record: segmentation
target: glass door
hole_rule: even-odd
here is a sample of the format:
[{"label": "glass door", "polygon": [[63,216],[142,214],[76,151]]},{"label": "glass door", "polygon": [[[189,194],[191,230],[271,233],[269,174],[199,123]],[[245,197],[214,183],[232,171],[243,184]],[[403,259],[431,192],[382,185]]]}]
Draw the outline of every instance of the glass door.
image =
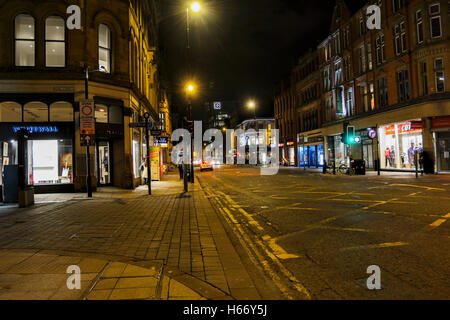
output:
[{"label": "glass door", "polygon": [[450,172],[450,134],[446,134],[445,137],[443,133],[439,134],[438,143],[438,168],[439,172]]},{"label": "glass door", "polygon": [[112,172],[111,167],[111,158],[110,141],[99,141],[97,145],[98,147],[98,173],[99,177],[98,177],[100,185],[111,185],[112,181],[111,172]]}]

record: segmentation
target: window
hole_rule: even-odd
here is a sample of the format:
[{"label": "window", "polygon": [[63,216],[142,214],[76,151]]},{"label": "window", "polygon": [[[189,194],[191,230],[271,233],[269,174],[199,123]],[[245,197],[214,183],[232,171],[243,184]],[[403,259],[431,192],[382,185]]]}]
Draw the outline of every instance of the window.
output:
[{"label": "window", "polygon": [[410,96],[409,79],[409,77],[408,70],[405,70],[397,72],[397,80],[399,99],[398,97],[398,102],[403,102],[409,100]]},{"label": "window", "polygon": [[353,88],[349,88],[346,93],[346,102],[347,112],[347,116],[353,116],[354,114],[353,94]]},{"label": "window", "polygon": [[436,92],[440,93],[445,91],[445,82],[443,60],[442,58],[436,58],[434,63],[435,67],[436,90]]},{"label": "window", "polygon": [[21,122],[22,120],[22,107],[20,104],[13,102],[2,102],[4,103],[0,103],[0,122]]},{"label": "window", "polygon": [[405,22],[401,22],[401,23],[395,26],[394,29],[394,37],[395,51],[396,55],[398,55],[407,50],[406,33],[405,26]]},{"label": "window", "polygon": [[379,106],[382,107],[387,106],[388,104],[388,87],[387,78],[383,78],[378,80],[378,84],[379,100]]},{"label": "window", "polygon": [[109,123],[116,124],[122,124],[123,122],[123,116],[122,107],[120,106],[112,105],[110,106],[109,107]]},{"label": "window", "polygon": [[342,80],[342,69],[341,62],[340,62],[336,64],[335,65],[335,84],[336,86],[341,84]]},{"label": "window", "polygon": [[392,0],[392,5],[393,11],[392,9],[393,13],[399,12],[402,7],[402,4],[403,0]]},{"label": "window", "polygon": [[46,65],[48,67],[65,67],[65,21],[61,17],[55,16],[51,16],[46,19],[45,34]]},{"label": "window", "polygon": [[22,67],[35,67],[35,22],[33,17],[29,15],[21,14],[15,18],[15,65]]},{"label": "window", "polygon": [[24,105],[24,122],[48,122],[48,106],[45,104],[41,102],[31,102]]},{"label": "window", "polygon": [[360,89],[361,104],[362,104],[364,112],[368,112],[369,111],[368,106],[368,88],[366,84],[364,84],[359,87]]},{"label": "window", "polygon": [[111,72],[111,32],[108,26],[100,23],[99,28],[99,69],[104,72],[109,73]]},{"label": "window", "polygon": [[359,51],[359,60],[360,74],[364,73],[366,70],[366,62],[365,47],[363,46],[358,49]]},{"label": "window", "polygon": [[372,51],[371,43],[370,41],[366,44],[367,46],[367,52],[368,68],[370,70],[374,69],[373,68]]},{"label": "window", "polygon": [[336,54],[340,54],[341,53],[340,42],[340,34],[338,33],[336,33],[334,37],[334,41],[335,51]]},{"label": "window", "polygon": [[359,23],[359,35],[362,36],[364,35],[366,31],[366,27],[365,20],[363,16],[360,16]]},{"label": "window", "polygon": [[417,43],[420,44],[423,42],[423,15],[421,10],[418,10],[416,13],[416,25],[417,39]]},{"label": "window", "polygon": [[95,111],[95,119],[97,123],[108,123],[108,107],[105,105],[96,104]]},{"label": "window", "polygon": [[344,76],[346,81],[349,81],[351,79],[350,66],[350,57],[346,57],[345,59],[344,57]]},{"label": "window", "polygon": [[420,63],[420,67],[422,82],[422,95],[427,95],[428,93],[428,85],[427,68],[427,64],[426,62],[422,62]]},{"label": "window", "polygon": [[384,36],[385,35],[381,34],[376,37],[376,45],[377,63],[380,64],[384,62],[385,60],[386,55],[385,54],[385,45]]},{"label": "window", "polygon": [[441,23],[440,8],[440,4],[438,3],[429,6],[430,21],[430,25],[431,37],[433,38],[437,38],[442,36]]},{"label": "window", "polygon": [[53,122],[70,122],[74,121],[74,112],[72,104],[67,102],[56,102],[50,105],[50,121]]}]

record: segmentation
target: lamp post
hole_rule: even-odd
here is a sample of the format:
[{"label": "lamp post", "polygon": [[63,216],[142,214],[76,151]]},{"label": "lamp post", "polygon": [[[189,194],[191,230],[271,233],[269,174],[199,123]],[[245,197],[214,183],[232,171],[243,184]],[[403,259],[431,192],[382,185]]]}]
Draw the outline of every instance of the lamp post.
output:
[{"label": "lamp post", "polygon": [[[91,173],[90,152],[90,147],[88,144],[86,147],[86,156],[87,170],[87,174],[86,181],[88,198],[92,198],[92,188]],[[103,68],[97,69],[98,70],[89,71],[89,67],[86,67],[84,71],[85,73],[85,99],[88,100],[89,98],[89,72],[104,72],[107,71]]]},{"label": "lamp post", "polygon": [[[189,119],[192,121],[192,102],[191,97],[192,95],[195,91],[195,86],[193,83],[189,83],[186,88],[186,92],[188,104]],[[193,153],[193,143],[194,139],[191,133],[191,151],[190,178],[190,183],[194,183],[194,171],[193,158],[194,160]]]}]

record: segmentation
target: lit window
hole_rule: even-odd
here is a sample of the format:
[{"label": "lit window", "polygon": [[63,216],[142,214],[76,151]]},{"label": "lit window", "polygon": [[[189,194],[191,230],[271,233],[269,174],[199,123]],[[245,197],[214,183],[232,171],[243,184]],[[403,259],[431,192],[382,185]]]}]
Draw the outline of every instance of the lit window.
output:
[{"label": "lit window", "polygon": [[15,62],[16,66],[27,67],[35,67],[35,22],[33,17],[29,15],[22,14],[15,17]]},{"label": "lit window", "polygon": [[19,104],[15,102],[2,102],[4,103],[0,103],[0,122],[21,122],[22,120],[22,106]]},{"label": "lit window", "polygon": [[65,24],[64,20],[60,17],[56,16],[51,16],[46,19],[45,45],[46,47],[46,67],[65,67]]},{"label": "lit window", "polygon": [[99,69],[104,72],[109,73],[111,72],[111,32],[108,26],[100,23],[99,28]]},{"label": "lit window", "polygon": [[24,105],[24,122],[48,122],[48,107],[45,103],[39,102],[31,102]]},{"label": "lit window", "polygon": [[108,107],[104,105],[96,105],[95,110],[95,119],[97,123],[108,123]]},{"label": "lit window", "polygon": [[57,102],[50,105],[50,121],[55,122],[72,122],[74,119],[73,111],[73,107],[71,103],[65,102]]},{"label": "lit window", "polygon": [[445,91],[445,79],[443,67],[443,59],[441,58],[437,58],[439,59],[435,59],[435,74],[436,88],[436,92],[440,93]]}]

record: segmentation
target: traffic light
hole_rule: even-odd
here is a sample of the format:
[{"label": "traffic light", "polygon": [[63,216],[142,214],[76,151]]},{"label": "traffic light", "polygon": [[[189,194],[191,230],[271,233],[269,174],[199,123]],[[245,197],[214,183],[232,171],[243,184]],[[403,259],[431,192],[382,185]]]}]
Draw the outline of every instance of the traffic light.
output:
[{"label": "traffic light", "polygon": [[192,134],[194,133],[194,121],[190,121],[185,119],[183,121],[183,127],[186,129]]},{"label": "traffic light", "polygon": [[353,126],[348,126],[347,129],[347,144],[353,144],[357,141],[354,140],[356,139],[355,134],[355,127]]}]

